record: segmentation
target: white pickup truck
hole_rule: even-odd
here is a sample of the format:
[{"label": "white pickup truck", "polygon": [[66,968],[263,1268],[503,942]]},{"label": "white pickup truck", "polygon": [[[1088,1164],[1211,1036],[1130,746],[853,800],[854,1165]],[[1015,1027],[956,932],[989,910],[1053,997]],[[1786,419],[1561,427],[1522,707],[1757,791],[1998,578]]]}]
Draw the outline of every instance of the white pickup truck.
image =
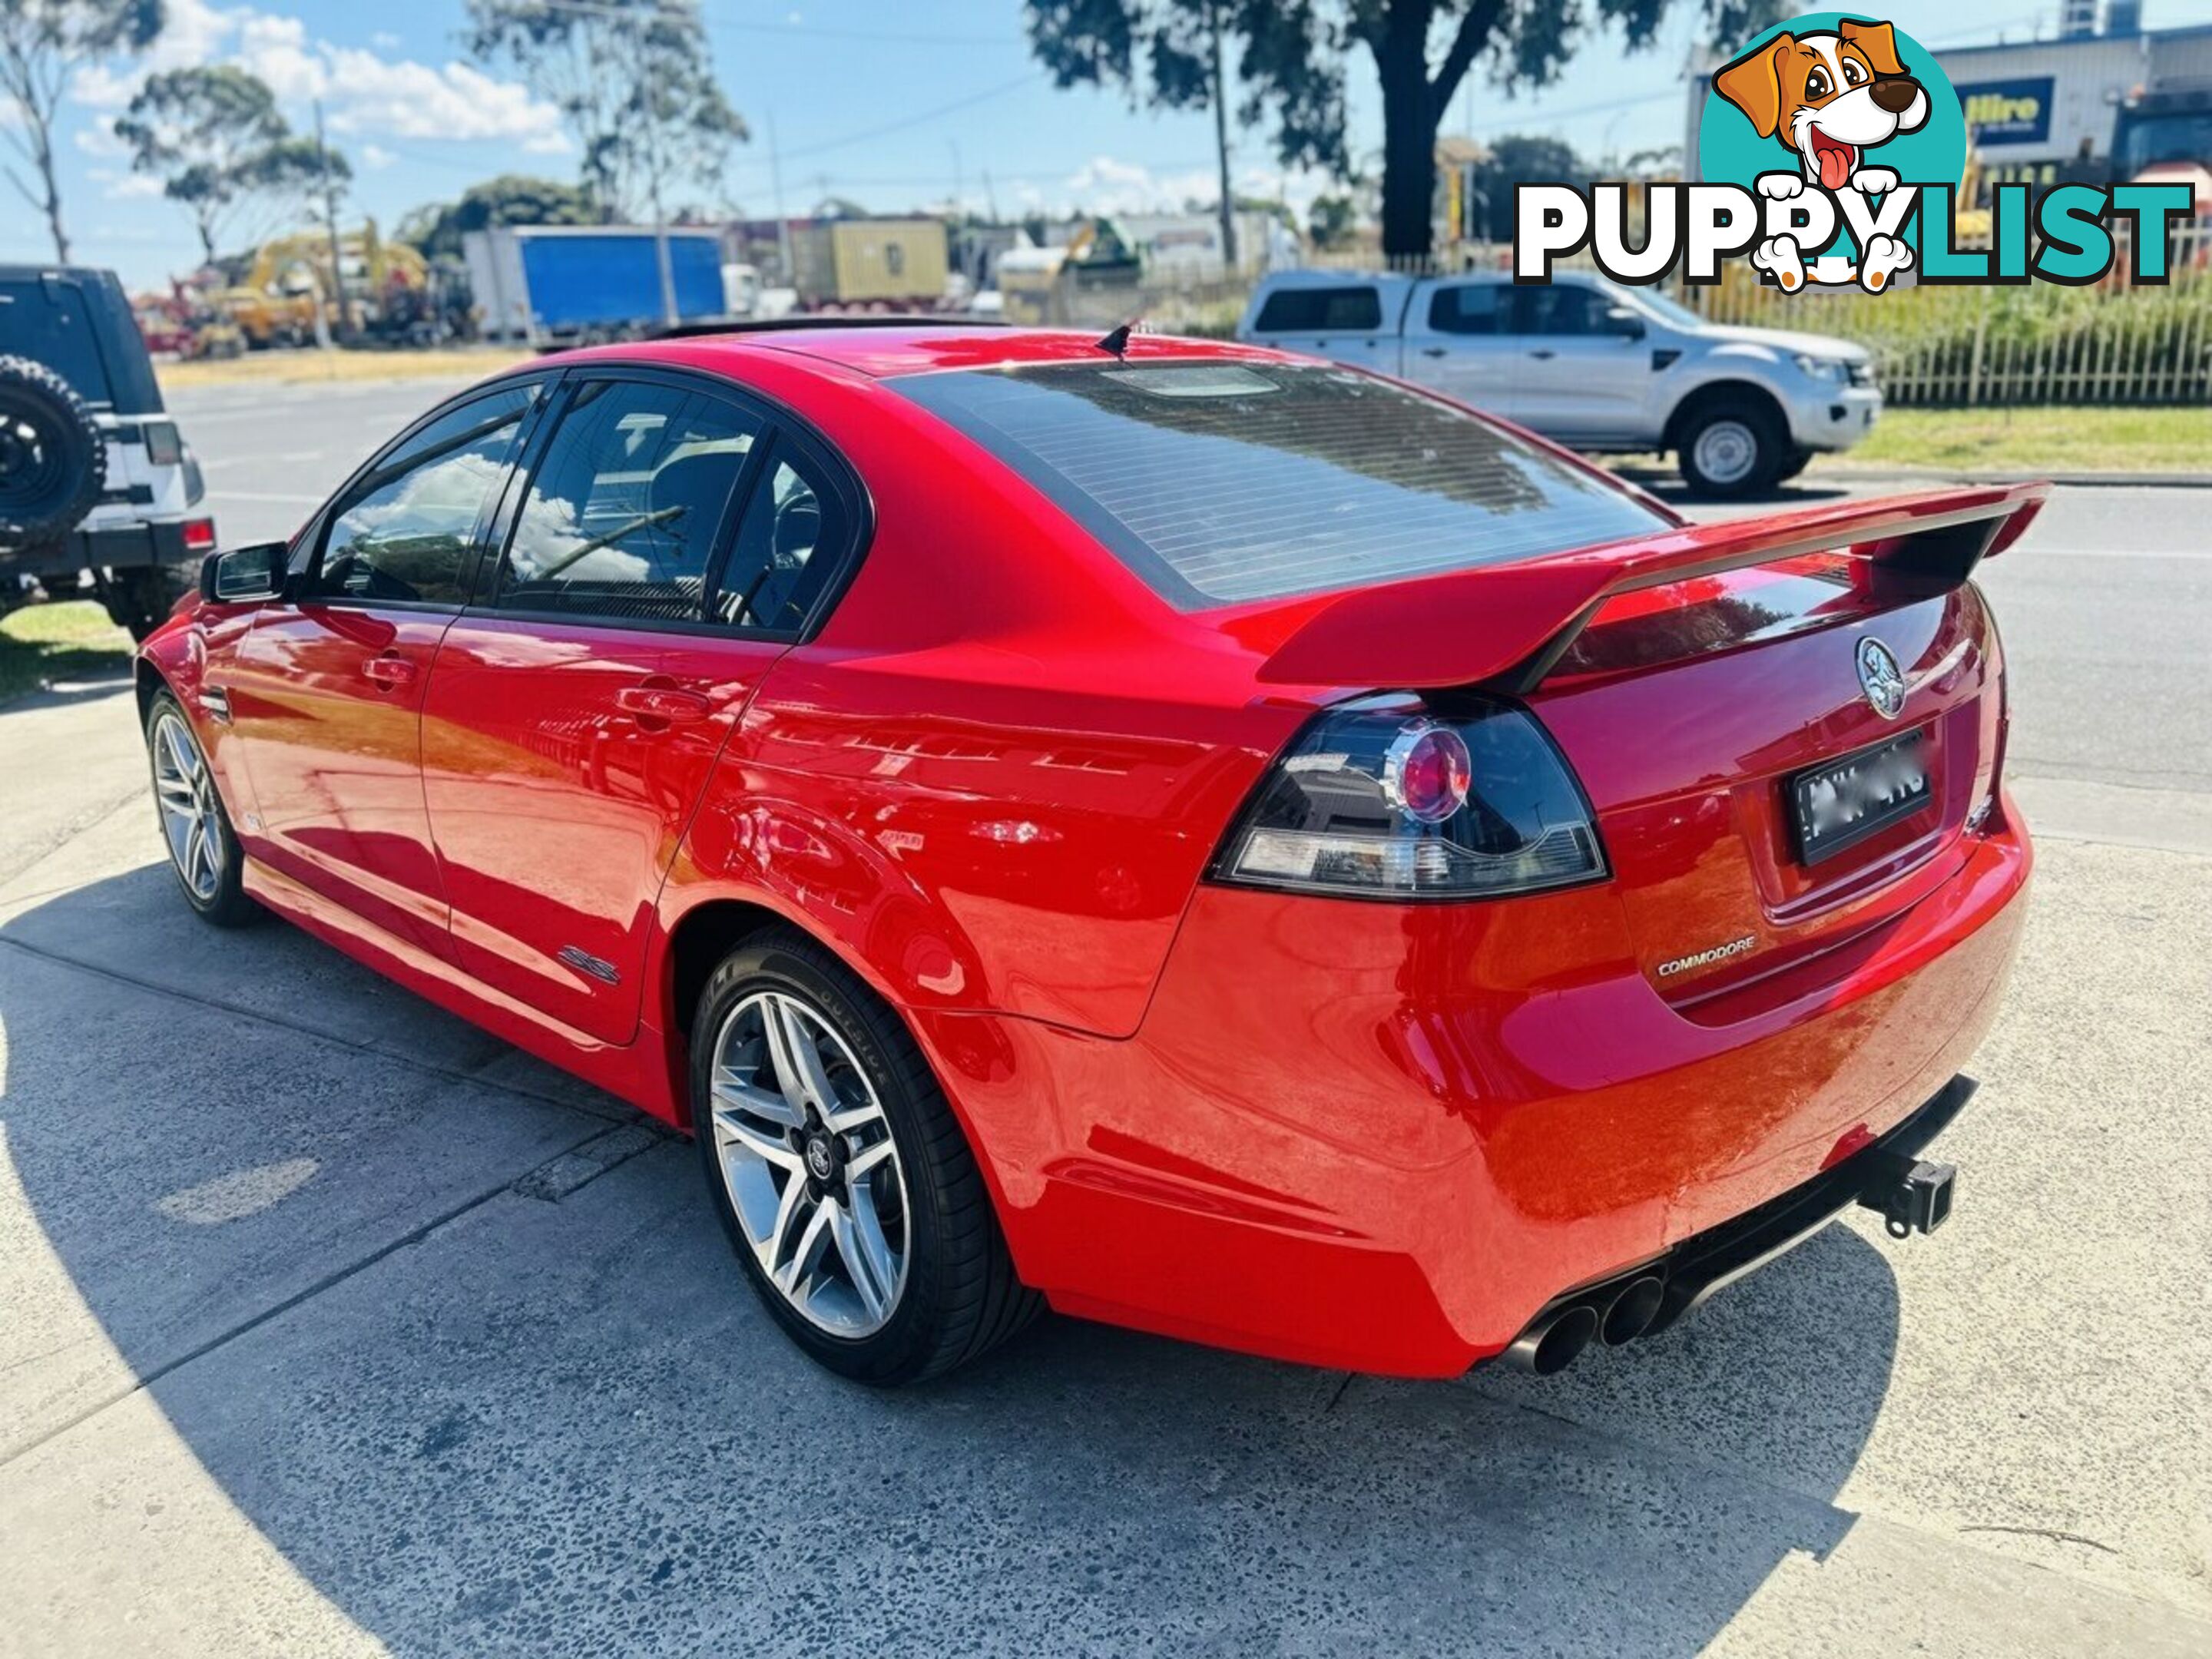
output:
[{"label": "white pickup truck", "polygon": [[1622,288],[1593,274],[1563,270],[1548,284],[1516,285],[1504,273],[1479,272],[1430,277],[1300,270],[1268,276],[1256,290],[1235,333],[1238,340],[1307,352],[1421,383],[1576,449],[1595,453],[1673,453],[1690,488],[1698,495],[1729,498],[1757,493],[1798,472],[1815,452],[1844,450],[1871,429],[1882,404],[1867,349],[1826,336],[1711,324],[1655,292]]}]

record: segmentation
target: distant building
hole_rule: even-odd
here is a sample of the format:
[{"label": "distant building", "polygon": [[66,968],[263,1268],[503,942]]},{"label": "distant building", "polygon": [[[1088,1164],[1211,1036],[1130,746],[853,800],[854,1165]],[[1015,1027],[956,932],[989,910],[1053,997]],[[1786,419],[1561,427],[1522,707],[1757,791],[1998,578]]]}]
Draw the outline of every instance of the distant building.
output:
[{"label": "distant building", "polygon": [[1476,181],[1491,158],[1491,150],[1471,138],[1444,135],[1437,139],[1435,149],[1436,176],[1432,211],[1437,246],[1447,247],[1462,240],[1486,240],[1489,205],[1486,191]]},{"label": "distant building", "polygon": [[[2154,163],[2212,164],[2212,25],[2144,31],[2139,0],[2106,0],[2102,29],[2095,28],[2095,0],[2070,0],[2062,11],[2061,33],[2051,40],[1950,49],[1936,54],[1961,100],[1979,168],[1983,197],[1996,183],[2125,183]],[[1689,86],[1686,155],[1692,177],[1696,177],[1698,131],[1715,57]]]}]

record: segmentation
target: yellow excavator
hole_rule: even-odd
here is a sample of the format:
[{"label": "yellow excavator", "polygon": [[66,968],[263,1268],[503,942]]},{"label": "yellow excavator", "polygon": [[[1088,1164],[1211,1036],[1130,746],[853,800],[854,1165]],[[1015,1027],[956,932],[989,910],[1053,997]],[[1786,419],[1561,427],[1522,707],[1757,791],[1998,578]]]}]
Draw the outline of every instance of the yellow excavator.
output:
[{"label": "yellow excavator", "polygon": [[318,313],[333,337],[352,329],[374,338],[411,325],[421,311],[430,277],[423,256],[408,244],[381,240],[373,220],[338,238],[338,258],[349,317],[342,319],[331,273],[331,239],[326,231],[304,232],[273,239],[252,252],[237,281],[210,296],[218,311],[231,319],[251,349],[304,344],[316,339]]}]

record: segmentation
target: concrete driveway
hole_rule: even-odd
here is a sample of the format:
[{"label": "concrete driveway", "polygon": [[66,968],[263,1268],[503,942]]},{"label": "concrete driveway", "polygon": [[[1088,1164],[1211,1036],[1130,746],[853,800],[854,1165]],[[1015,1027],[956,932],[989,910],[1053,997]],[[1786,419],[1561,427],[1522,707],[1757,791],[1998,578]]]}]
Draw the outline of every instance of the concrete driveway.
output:
[{"label": "concrete driveway", "polygon": [[222,936],[189,918],[159,857],[126,686],[67,687],[0,714],[0,1653],[1392,1651],[2188,1654],[2212,1652],[2212,838],[2201,680],[2176,607],[2212,580],[2203,508],[2146,496],[2128,510],[2071,498],[1990,577],[2021,685],[2014,764],[2045,838],[2029,943],[2003,1020],[1977,1067],[1984,1091],[1940,1146],[1962,1170],[1958,1218],[1935,1238],[1893,1246],[1870,1216],[1847,1218],[1669,1334],[1541,1381],[1496,1371],[1419,1386],[1276,1365],[1058,1320],[939,1386],[886,1396],[834,1382],[796,1356],[750,1298],[703,1201],[690,1146],[277,924]]}]

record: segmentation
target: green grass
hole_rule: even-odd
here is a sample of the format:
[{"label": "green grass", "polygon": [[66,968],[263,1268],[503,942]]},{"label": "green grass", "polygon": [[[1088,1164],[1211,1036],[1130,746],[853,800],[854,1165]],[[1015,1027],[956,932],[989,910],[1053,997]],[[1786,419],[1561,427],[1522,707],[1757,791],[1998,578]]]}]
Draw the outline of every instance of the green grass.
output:
[{"label": "green grass", "polygon": [[128,669],[132,644],[128,633],[114,625],[99,605],[88,600],[27,606],[0,617],[0,706],[57,681],[106,676]]},{"label": "green grass", "polygon": [[1890,409],[1884,412],[1869,439],[1832,461],[1840,466],[1901,465],[1968,471],[2212,473],[2212,409],[2059,406],[1995,410]]}]

